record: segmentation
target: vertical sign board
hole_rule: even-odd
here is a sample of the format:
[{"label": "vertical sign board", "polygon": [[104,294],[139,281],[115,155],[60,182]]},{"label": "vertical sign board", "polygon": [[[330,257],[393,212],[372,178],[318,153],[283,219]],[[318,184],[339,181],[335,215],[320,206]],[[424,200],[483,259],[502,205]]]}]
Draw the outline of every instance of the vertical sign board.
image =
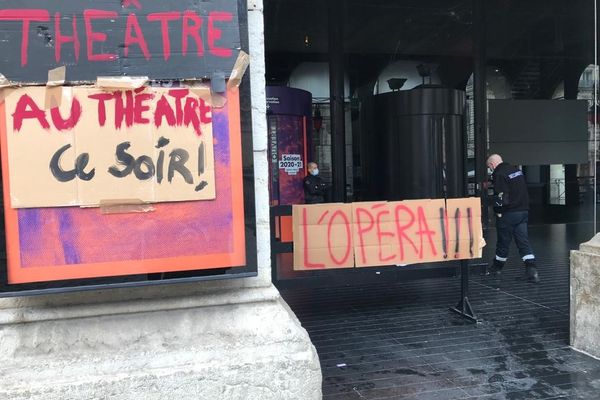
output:
[{"label": "vertical sign board", "polygon": [[[242,146],[249,140],[241,135],[240,97],[236,86],[225,89],[217,97],[226,99],[225,105],[211,103],[216,96],[175,84],[168,88],[153,85],[137,88],[101,88],[80,83],[94,83],[97,76],[146,75],[151,80],[176,80],[213,77],[212,87],[226,87],[213,79],[227,79],[240,50],[239,2],[228,0],[194,2],[182,1],[113,0],[65,2],[7,0],[0,5],[0,73],[18,86],[3,88],[0,106],[0,130],[7,251],[7,284],[27,284],[53,281],[134,275],[145,276],[150,273],[231,268],[253,273],[252,266],[246,266],[248,254],[246,235],[254,229],[245,222],[244,190],[252,189],[242,181]],[[46,84],[48,69],[67,64],[67,86],[59,88],[60,105],[47,103],[48,88],[27,83]]]},{"label": "vertical sign board", "polygon": [[395,202],[366,202],[347,204],[293,205],[294,233],[294,270],[306,270],[413,264],[418,263],[480,258],[484,244],[482,232],[480,198],[465,198],[461,199],[412,200]]},{"label": "vertical sign board", "polygon": [[304,203],[304,191],[303,180],[306,174],[307,155],[309,151],[308,140],[308,124],[311,117],[312,99],[310,92],[293,88],[278,86],[268,86],[266,90],[270,151],[270,178],[271,188],[270,192],[272,205],[286,205]]}]

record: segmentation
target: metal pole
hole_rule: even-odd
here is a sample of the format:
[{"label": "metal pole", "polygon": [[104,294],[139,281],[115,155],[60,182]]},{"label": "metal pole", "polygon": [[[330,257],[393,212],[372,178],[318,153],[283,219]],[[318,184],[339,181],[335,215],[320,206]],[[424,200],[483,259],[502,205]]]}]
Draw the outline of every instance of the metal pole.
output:
[{"label": "metal pole", "polygon": [[476,195],[483,198],[486,192],[481,185],[487,180],[487,168],[485,164],[487,152],[487,104],[486,71],[485,24],[485,17],[484,0],[473,0],[473,28],[474,70],[473,74],[474,92],[474,138]]},{"label": "metal pole", "polygon": [[329,34],[329,50],[330,98],[331,122],[332,168],[332,200],[336,202],[344,202],[346,199],[346,173],[345,140],[344,81],[345,76],[344,67],[344,3],[340,0],[333,0],[329,2],[328,14]]},{"label": "metal pole", "polygon": [[594,168],[594,198],[593,202],[594,212],[594,234],[598,232],[597,225],[597,206],[596,202],[597,196],[597,173],[598,151],[597,136],[598,138],[598,120],[597,122],[598,114],[597,110],[598,104],[598,82],[599,78],[598,53],[598,15],[597,0],[594,0],[594,77],[594,92],[593,103],[594,109]]},{"label": "metal pole", "polygon": [[[474,70],[473,74],[474,90],[474,116],[475,130],[474,134],[476,194],[482,198],[483,209],[482,216],[487,223],[487,208],[484,201],[486,192],[483,188],[483,183],[487,178],[487,168],[485,164],[487,152],[487,100],[486,77],[485,30],[485,19],[484,0],[473,0],[473,26]],[[470,303],[469,298],[469,276],[470,272],[468,260],[461,260],[461,297],[457,305],[449,309],[470,321],[478,322]]]}]

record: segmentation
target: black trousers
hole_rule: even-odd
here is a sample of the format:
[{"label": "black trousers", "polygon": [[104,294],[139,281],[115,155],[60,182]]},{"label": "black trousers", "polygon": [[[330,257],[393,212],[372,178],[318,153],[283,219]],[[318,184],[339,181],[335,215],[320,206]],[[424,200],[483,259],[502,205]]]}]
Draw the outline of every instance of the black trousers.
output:
[{"label": "black trousers", "polygon": [[505,212],[501,217],[497,217],[496,222],[497,235],[496,256],[497,261],[504,262],[508,259],[509,247],[513,237],[516,244],[520,255],[523,261],[536,259],[529,243],[528,234],[528,211]]}]

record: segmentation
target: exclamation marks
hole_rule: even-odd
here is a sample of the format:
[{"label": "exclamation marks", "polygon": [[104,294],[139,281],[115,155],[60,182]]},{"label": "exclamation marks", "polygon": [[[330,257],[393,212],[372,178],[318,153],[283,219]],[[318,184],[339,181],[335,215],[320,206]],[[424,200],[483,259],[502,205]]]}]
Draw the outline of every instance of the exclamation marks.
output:
[{"label": "exclamation marks", "polygon": [[[202,176],[204,174],[205,170],[205,146],[203,141],[199,146],[198,151],[198,176]],[[195,191],[197,192],[205,188],[208,184],[205,180],[203,180],[196,186]]]},{"label": "exclamation marks", "polygon": [[448,254],[448,219],[447,214],[445,208],[440,207],[439,209],[440,215],[440,220],[442,235],[443,258],[447,260]]},{"label": "exclamation marks", "polygon": [[469,231],[469,248],[471,259],[474,255],[473,250],[473,246],[474,242],[473,233],[472,209],[469,207],[467,210],[468,227]]},{"label": "exclamation marks", "polygon": [[457,208],[455,212],[455,216],[456,232],[455,253],[454,257],[459,259],[460,238],[460,228],[461,212],[459,208]]}]

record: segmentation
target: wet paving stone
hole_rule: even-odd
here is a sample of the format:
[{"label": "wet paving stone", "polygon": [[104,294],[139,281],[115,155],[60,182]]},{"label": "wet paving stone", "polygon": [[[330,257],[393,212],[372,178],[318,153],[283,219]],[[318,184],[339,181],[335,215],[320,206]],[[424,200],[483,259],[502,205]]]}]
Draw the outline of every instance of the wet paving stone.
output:
[{"label": "wet paving stone", "polygon": [[[514,248],[501,278],[493,278],[472,273],[470,299],[480,322],[474,325],[447,311],[459,298],[460,278],[450,277],[364,284],[352,283],[335,287],[286,287],[281,293],[309,333],[320,357],[323,374],[324,400],[379,399],[447,400],[452,399],[592,399],[600,399],[600,361],[572,350],[569,345],[569,251],[590,238],[589,226],[582,224],[538,225],[530,227],[530,239],[537,253],[541,284],[530,284],[522,279],[524,272]],[[491,245],[484,252],[486,259],[491,258],[494,248],[493,231],[486,232],[486,239]]]}]

